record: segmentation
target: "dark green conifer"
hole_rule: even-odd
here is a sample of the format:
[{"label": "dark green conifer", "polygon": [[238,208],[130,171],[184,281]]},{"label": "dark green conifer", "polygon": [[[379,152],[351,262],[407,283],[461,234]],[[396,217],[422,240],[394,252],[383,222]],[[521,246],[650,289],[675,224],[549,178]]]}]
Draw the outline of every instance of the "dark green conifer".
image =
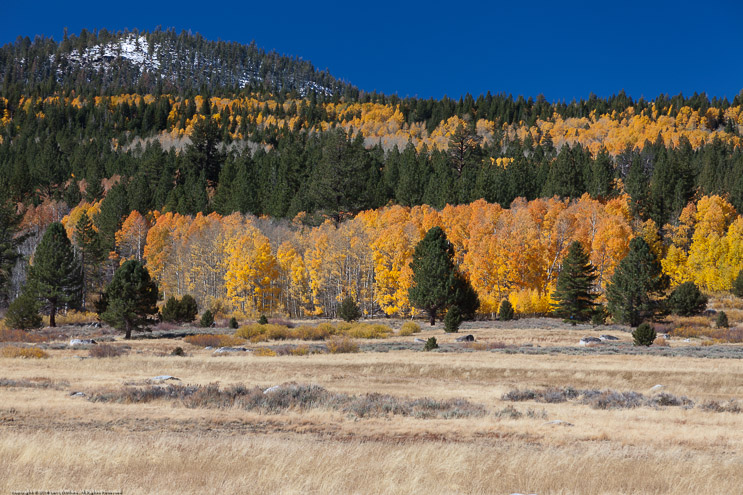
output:
[{"label": "dark green conifer", "polygon": [[570,322],[587,321],[591,318],[595,304],[593,303],[597,296],[593,289],[593,284],[597,278],[596,272],[580,242],[575,241],[570,246],[559,273],[555,290],[552,297],[557,301],[555,308],[557,315]]}]

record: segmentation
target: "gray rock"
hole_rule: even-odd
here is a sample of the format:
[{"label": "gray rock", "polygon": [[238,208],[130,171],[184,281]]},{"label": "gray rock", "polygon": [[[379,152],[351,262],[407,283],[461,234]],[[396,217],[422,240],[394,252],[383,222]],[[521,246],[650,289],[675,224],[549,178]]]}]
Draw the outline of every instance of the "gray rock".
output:
[{"label": "gray rock", "polygon": [[280,390],[283,387],[280,385],[276,385],[268,388],[262,393],[267,394]]},{"label": "gray rock", "polygon": [[97,344],[96,340],[90,339],[71,339],[68,345],[70,347],[74,347],[80,345],[86,345]]},{"label": "gray rock", "polygon": [[597,344],[602,342],[603,341],[599,338],[593,337],[584,337],[579,341],[579,345],[584,346],[586,346],[592,344]]},{"label": "gray rock", "polygon": [[649,389],[652,391],[654,391],[659,390],[664,388],[664,385],[660,384],[657,384]]},{"label": "gray rock", "polygon": [[170,381],[168,380],[176,381],[180,381],[180,379],[169,375],[162,375],[151,378],[150,381],[155,382]]},{"label": "gray rock", "polygon": [[456,341],[459,342],[474,342],[475,340],[474,336],[470,334],[469,335],[463,336],[456,338]]},{"label": "gray rock", "polygon": [[598,338],[602,341],[616,341],[620,340],[620,339],[614,336],[608,335],[602,335]]},{"label": "gray rock", "polygon": [[419,343],[424,343],[425,345],[426,341],[427,340],[419,338],[414,338],[414,342]]},{"label": "gray rock", "polygon": [[221,347],[213,352],[215,353],[213,354],[219,354],[235,352],[246,352],[250,350],[244,347]]},{"label": "gray rock", "polygon": [[74,392],[70,393],[70,396],[77,397],[81,397],[86,395],[85,393],[81,392]]},{"label": "gray rock", "polygon": [[546,425],[551,425],[570,426],[574,426],[573,424],[565,421],[559,420],[552,420],[545,423],[543,424]]}]

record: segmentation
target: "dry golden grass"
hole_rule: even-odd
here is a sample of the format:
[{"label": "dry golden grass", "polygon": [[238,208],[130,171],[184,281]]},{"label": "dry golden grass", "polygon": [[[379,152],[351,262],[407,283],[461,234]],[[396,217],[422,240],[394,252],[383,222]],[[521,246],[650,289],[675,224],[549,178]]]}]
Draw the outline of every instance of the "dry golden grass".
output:
[{"label": "dry golden grass", "polygon": [[[449,353],[402,351],[378,353],[279,355],[267,359],[248,352],[216,358],[209,349],[191,348],[187,357],[167,356],[182,340],[129,341],[130,353],[115,359],[77,359],[81,352],[71,349],[49,351],[50,360],[0,359],[0,377],[20,383],[43,380],[71,384],[58,388],[0,387],[0,492],[29,489],[120,489],[127,493],[537,493],[541,494],[650,493],[739,493],[743,482],[743,414],[676,407],[600,410],[573,402],[558,403],[510,402],[502,399],[503,394],[517,388],[572,387],[634,391],[650,396],[653,385],[664,384],[664,391],[698,401],[743,399],[743,367],[740,360],[662,357],[649,355],[530,355],[487,352]],[[455,419],[428,419],[395,416],[359,419],[331,409],[288,410],[274,415],[234,408],[218,409],[187,408],[167,399],[137,404],[101,403],[69,395],[74,391],[118,390],[127,383],[147,384],[152,377],[165,374],[179,377],[182,384],[241,384],[264,387],[290,382],[317,384],[333,392],[352,394],[382,393],[402,398],[464,399],[487,408],[486,416]],[[467,324],[484,349],[491,342],[575,345],[586,329],[501,329]],[[422,335],[450,343],[457,337],[424,326]],[[548,424],[548,420],[562,420],[575,426]],[[630,334],[605,331],[629,340]],[[410,342],[414,337],[395,337]]]}]

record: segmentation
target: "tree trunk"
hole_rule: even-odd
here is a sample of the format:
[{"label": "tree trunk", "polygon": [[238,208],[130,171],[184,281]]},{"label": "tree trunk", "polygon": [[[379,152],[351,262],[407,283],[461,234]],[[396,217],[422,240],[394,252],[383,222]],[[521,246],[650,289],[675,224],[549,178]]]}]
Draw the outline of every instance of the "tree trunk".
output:
[{"label": "tree trunk", "polygon": [[56,318],[55,320],[56,312],[56,301],[50,301],[51,305],[50,310],[50,327],[56,327]]},{"label": "tree trunk", "polygon": [[126,328],[125,339],[127,339],[127,340],[131,338],[131,326],[128,321],[127,323],[126,321]]},{"label": "tree trunk", "polygon": [[430,321],[430,325],[433,326],[435,325],[436,312],[434,309],[433,311],[429,311]]}]

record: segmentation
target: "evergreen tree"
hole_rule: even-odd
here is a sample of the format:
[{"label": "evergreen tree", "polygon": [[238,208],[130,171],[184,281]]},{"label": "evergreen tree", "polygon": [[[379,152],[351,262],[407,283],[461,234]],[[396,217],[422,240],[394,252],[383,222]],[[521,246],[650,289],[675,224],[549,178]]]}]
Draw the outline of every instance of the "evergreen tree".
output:
[{"label": "evergreen tree", "polygon": [[597,275],[588,255],[583,248],[580,242],[574,241],[570,246],[567,255],[563,261],[562,268],[559,273],[553,297],[557,302],[555,306],[556,313],[567,321],[573,322],[582,321],[588,321],[592,316],[594,305],[594,301],[597,295],[593,290],[593,282],[597,279]]},{"label": "evergreen tree", "polygon": [[743,298],[743,270],[740,270],[737,275],[733,282],[731,292],[737,297]]},{"label": "evergreen tree", "polygon": [[619,264],[607,288],[606,296],[608,303],[608,310],[616,322],[637,326],[644,318],[652,316],[659,306],[658,298],[668,288],[668,279],[662,272],[660,264],[644,239],[635,236],[630,243],[629,252]]},{"label": "evergreen tree", "polygon": [[131,339],[131,332],[153,322],[150,317],[157,314],[158,289],[156,283],[151,280],[147,269],[141,262],[134,260],[129,260],[119,267],[114,274],[113,279],[106,289],[107,306],[101,317],[105,322],[114,327],[125,332],[125,339]]},{"label": "evergreen tree", "polygon": [[651,346],[656,338],[656,333],[654,328],[648,323],[642,323],[632,332],[633,340],[635,346]]},{"label": "evergreen tree", "polygon": [[0,204],[0,301],[6,301],[9,297],[10,284],[12,275],[12,271],[17,262],[21,257],[19,247],[27,236],[23,235],[18,235],[19,227],[22,217],[16,213],[15,209],[9,202],[1,201]]},{"label": "evergreen tree", "polygon": [[82,274],[79,262],[74,252],[63,225],[57,222],[50,224],[35,251],[32,264],[29,269],[28,282],[28,287],[32,294],[48,303],[51,328],[56,326],[55,316],[59,307],[78,306],[81,293],[82,279]]},{"label": "evergreen tree", "polygon": [[[190,172],[197,177],[203,172],[205,178],[209,183],[216,184],[223,164],[226,156],[219,149],[219,144],[221,140],[217,123],[212,118],[208,118],[200,120],[194,125],[191,137],[192,144],[187,147],[186,152],[186,159],[190,167]],[[203,102],[208,106],[206,97]]]},{"label": "evergreen tree", "polygon": [[211,327],[214,323],[214,317],[211,311],[207,309],[203,314],[201,318],[200,319],[200,326],[203,328],[207,328]]},{"label": "evergreen tree", "polygon": [[501,303],[499,307],[498,318],[501,321],[509,321],[513,319],[515,314],[514,308],[508,299],[504,299]]},{"label": "evergreen tree", "polygon": [[458,306],[456,305],[452,305],[448,309],[444,318],[444,329],[446,333],[457,333],[460,325],[462,321],[462,316]]},{"label": "evergreen tree", "polygon": [[352,296],[348,296],[344,298],[338,311],[338,316],[347,322],[358,320],[361,316],[361,312],[358,306]]},{"label": "evergreen tree", "polygon": [[454,251],[453,247],[440,227],[433,227],[416,246],[410,266],[413,272],[413,282],[409,290],[409,300],[413,306],[427,312],[432,326],[434,325],[437,315],[448,307],[455,304],[466,309],[460,313],[468,314],[473,313],[479,306],[479,302],[471,286],[464,276],[460,274],[454,263]]}]

